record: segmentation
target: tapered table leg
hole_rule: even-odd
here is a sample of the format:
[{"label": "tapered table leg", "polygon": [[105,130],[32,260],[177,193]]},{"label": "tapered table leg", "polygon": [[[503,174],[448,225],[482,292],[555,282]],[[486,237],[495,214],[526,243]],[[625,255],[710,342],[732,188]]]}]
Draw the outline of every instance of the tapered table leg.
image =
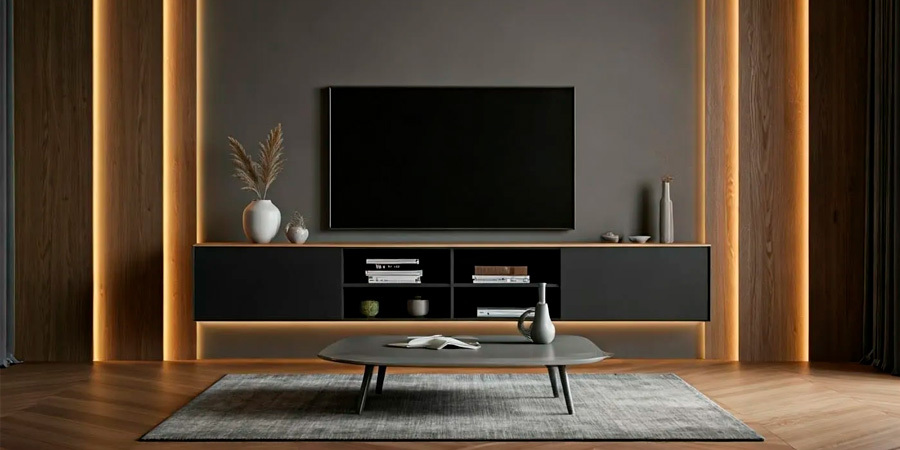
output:
[{"label": "tapered table leg", "polygon": [[553,366],[547,366],[548,372],[553,393],[553,397],[558,398],[559,396],[556,368]]},{"label": "tapered table leg", "polygon": [[375,366],[370,365],[366,365],[363,377],[361,389],[358,398],[357,404],[357,408],[358,414],[361,414],[364,408],[367,394],[370,384],[374,367]]},{"label": "tapered table leg", "polygon": [[570,415],[574,414],[574,409],[570,389],[569,383],[566,370],[566,366],[558,366],[559,375],[562,386],[568,412]]},{"label": "tapered table leg", "polygon": [[376,391],[377,394],[381,394],[382,392],[387,366],[380,365],[378,369],[378,374],[377,378]]}]

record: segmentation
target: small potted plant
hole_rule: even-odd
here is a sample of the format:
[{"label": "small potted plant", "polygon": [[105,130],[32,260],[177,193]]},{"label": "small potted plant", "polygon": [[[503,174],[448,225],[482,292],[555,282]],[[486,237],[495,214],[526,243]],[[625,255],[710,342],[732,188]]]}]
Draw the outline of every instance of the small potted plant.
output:
[{"label": "small potted plant", "polygon": [[301,244],[305,243],[308,237],[309,233],[308,229],[305,226],[305,220],[299,211],[294,211],[292,217],[285,227],[285,234],[289,241],[296,244]]}]

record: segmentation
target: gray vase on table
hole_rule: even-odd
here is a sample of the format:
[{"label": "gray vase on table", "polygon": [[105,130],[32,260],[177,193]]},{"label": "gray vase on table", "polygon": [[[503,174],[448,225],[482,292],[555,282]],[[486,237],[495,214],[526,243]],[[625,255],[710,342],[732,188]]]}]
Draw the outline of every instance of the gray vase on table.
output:
[{"label": "gray vase on table", "polygon": [[660,200],[659,227],[659,243],[674,243],[673,204],[670,195],[670,181],[664,179],[662,183],[662,196]]},{"label": "gray vase on table", "polygon": [[[519,332],[534,343],[539,344],[549,344],[555,339],[555,328],[549,314],[549,308],[546,302],[546,283],[539,283],[539,301],[534,308],[530,308],[520,316],[518,323]],[[525,327],[524,323],[530,315],[534,316],[533,321],[530,327]]]}]

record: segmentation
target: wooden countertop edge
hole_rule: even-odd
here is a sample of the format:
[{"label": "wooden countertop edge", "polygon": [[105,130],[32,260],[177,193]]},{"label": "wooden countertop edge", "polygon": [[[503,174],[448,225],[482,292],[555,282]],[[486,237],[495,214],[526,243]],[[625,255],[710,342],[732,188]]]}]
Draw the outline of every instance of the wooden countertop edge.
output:
[{"label": "wooden countertop edge", "polygon": [[670,244],[652,243],[612,243],[590,242],[480,242],[474,243],[452,242],[376,242],[316,242],[303,244],[279,243],[258,244],[241,242],[209,242],[193,244],[197,247],[254,247],[329,248],[598,248],[603,247],[618,248],[646,247],[650,248],[671,247],[709,247],[711,244],[701,243],[674,243]]}]

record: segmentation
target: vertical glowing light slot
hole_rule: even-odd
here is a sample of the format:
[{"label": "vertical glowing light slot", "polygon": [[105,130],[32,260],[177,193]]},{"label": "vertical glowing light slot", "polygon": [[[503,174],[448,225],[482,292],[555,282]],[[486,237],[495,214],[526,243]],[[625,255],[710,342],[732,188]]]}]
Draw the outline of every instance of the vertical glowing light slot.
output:
[{"label": "vertical glowing light slot", "polygon": [[799,20],[798,33],[800,79],[798,84],[800,103],[800,131],[798,135],[798,149],[800,161],[800,173],[798,177],[797,193],[799,197],[799,203],[797,223],[800,236],[797,240],[799,248],[799,270],[800,280],[798,288],[798,296],[799,306],[797,330],[798,356],[801,361],[808,361],[809,357],[809,0],[797,0]]},{"label": "vertical glowing light slot", "polygon": [[[698,119],[697,138],[697,165],[698,179],[696,197],[697,212],[696,223],[697,241],[701,243],[708,243],[706,232],[706,128],[706,34],[706,0],[697,0],[697,20],[698,26],[697,49],[697,103],[696,107]],[[698,356],[702,359],[706,358],[706,325],[704,321],[698,329]]]},{"label": "vertical glowing light slot", "polygon": [[697,133],[697,157],[696,164],[698,181],[696,194],[697,214],[696,221],[697,241],[701,243],[707,243],[706,228],[706,109],[706,6],[706,0],[697,0],[698,15],[697,19],[698,27],[697,50],[698,54],[696,71],[697,75],[697,114],[698,118]]},{"label": "vertical glowing light slot", "polygon": [[101,192],[105,179],[102,164],[106,146],[102,133],[105,128],[105,106],[102,100],[104,93],[103,89],[106,85],[103,70],[106,60],[103,43],[107,40],[101,25],[106,23],[106,13],[105,0],[94,0],[92,14],[92,173],[92,246],[93,280],[93,361],[102,361],[107,359],[105,344],[104,326],[106,318],[103,302],[104,292],[101,274],[106,266],[102,247],[105,228],[103,221],[105,210]]},{"label": "vertical glowing light slot", "polygon": [[727,358],[731,360],[739,360],[740,354],[739,338],[740,334],[739,309],[739,158],[739,134],[740,112],[739,107],[740,85],[740,72],[739,9],[739,0],[730,0],[729,5],[728,40],[731,45],[729,55],[728,73],[731,77],[730,91],[727,97],[728,104],[726,108],[730,118],[730,125],[726,130],[726,140],[730,145],[727,149],[726,180],[731,180],[732,185],[729,190],[730,194],[726,196],[726,233],[732,253],[728,255],[731,272],[725,276],[730,276],[729,284],[730,292],[727,300],[728,304],[729,317],[727,325],[731,335]]},{"label": "vertical glowing light slot", "polygon": [[205,0],[197,0],[196,7],[195,32],[196,46],[195,56],[196,76],[195,92],[196,124],[195,128],[196,150],[196,242],[201,243],[205,242],[203,231],[204,218],[202,213],[203,185],[202,171],[204,156],[202,151],[204,147],[203,136],[204,110],[202,81],[204,77],[204,69],[202,56],[204,48],[203,35],[203,20],[205,8]]},{"label": "vertical glowing light slot", "polygon": [[[195,204],[196,230],[196,242],[201,244],[205,241],[202,230],[204,221],[202,212],[203,186],[202,168],[204,159],[202,150],[204,146],[202,139],[202,131],[204,110],[202,81],[204,77],[204,68],[202,62],[202,54],[204,50],[203,34],[204,0],[196,0],[195,33],[195,67],[196,71],[195,88],[195,135],[196,149],[195,190],[196,200]],[[201,339],[202,335],[199,322],[195,328],[195,354],[197,359],[201,358],[202,343]]]},{"label": "vertical glowing light slot", "polygon": [[175,267],[174,254],[173,230],[178,224],[173,223],[172,204],[173,190],[177,187],[173,185],[172,174],[176,162],[173,157],[173,146],[170,121],[173,120],[172,108],[173,82],[174,49],[170,47],[175,43],[171,35],[173,31],[172,10],[171,0],[163,0],[163,17],[163,118],[162,122],[163,130],[163,207],[162,211],[163,221],[163,360],[173,360],[174,352],[174,330],[175,322],[173,302],[177,299],[173,280]]}]

